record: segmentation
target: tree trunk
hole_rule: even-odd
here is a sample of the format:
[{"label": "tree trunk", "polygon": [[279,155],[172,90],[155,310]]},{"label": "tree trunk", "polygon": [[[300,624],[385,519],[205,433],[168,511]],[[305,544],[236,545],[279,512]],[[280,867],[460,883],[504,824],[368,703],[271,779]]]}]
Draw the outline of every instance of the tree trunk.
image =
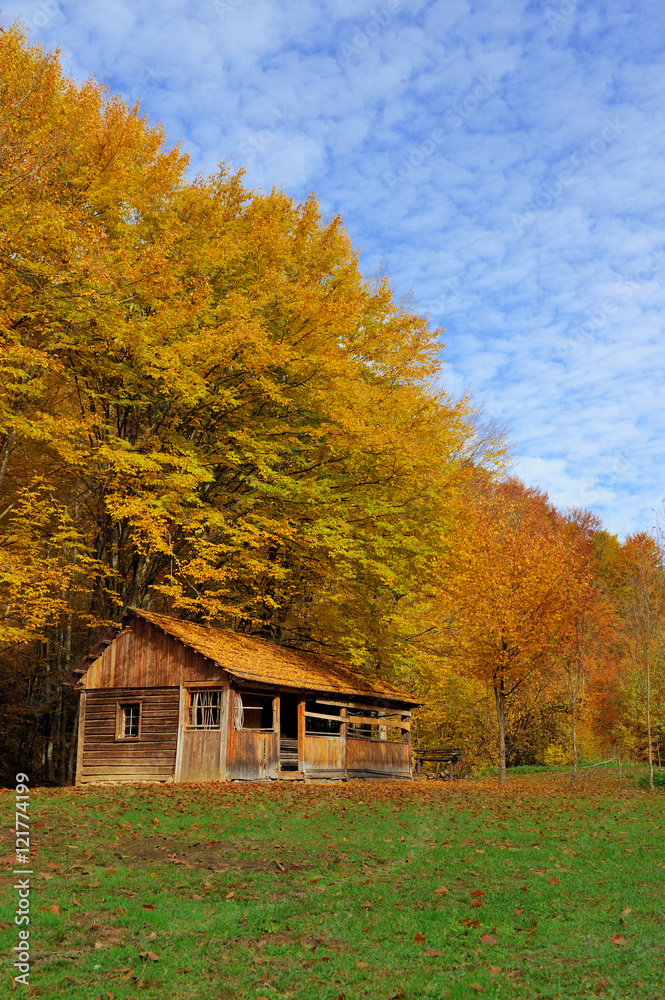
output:
[{"label": "tree trunk", "polygon": [[501,677],[498,685],[495,689],[498,722],[499,734],[499,785],[502,786],[506,784],[506,757],[505,734],[505,704],[506,700],[503,677]]},{"label": "tree trunk", "polygon": [[649,784],[650,790],[654,792],[653,761],[652,743],[651,720],[650,708],[651,690],[650,665],[650,660],[647,652],[646,673],[647,688],[646,695],[646,716],[647,726],[648,748]]},{"label": "tree trunk", "polygon": [[576,782],[578,763],[577,745],[576,736],[576,697],[574,697],[572,703],[572,730],[573,752],[573,769],[571,777],[571,785],[574,786]]},{"label": "tree trunk", "polygon": [[80,710],[80,694],[77,698],[76,708],[72,730],[71,742],[70,746],[67,770],[67,783],[70,785],[74,784],[74,763],[76,758],[78,743],[78,733]]}]

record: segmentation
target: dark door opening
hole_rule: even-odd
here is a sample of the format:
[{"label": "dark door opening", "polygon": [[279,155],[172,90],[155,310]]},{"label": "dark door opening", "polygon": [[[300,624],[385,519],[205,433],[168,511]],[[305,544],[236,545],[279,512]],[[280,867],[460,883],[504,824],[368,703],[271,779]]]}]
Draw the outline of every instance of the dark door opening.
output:
[{"label": "dark door opening", "polygon": [[285,771],[298,771],[299,767],[298,744],[298,700],[293,697],[280,696],[280,761],[281,769]]}]

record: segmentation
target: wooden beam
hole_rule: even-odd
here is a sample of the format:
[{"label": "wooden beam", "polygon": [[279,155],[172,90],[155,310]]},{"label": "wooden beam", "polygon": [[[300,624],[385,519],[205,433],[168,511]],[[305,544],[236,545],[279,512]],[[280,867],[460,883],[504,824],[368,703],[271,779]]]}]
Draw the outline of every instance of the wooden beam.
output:
[{"label": "wooden beam", "polygon": [[403,716],[411,716],[413,711],[399,708],[391,709],[385,706],[368,704],[338,700],[333,700],[317,698],[315,700],[316,704],[334,706],[365,711],[388,712],[392,714],[399,714]]}]

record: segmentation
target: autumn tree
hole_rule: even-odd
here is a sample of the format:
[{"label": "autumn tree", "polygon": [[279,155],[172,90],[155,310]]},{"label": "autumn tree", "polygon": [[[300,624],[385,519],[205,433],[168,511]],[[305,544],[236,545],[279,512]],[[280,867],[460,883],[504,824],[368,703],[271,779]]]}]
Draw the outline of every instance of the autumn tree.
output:
[{"label": "autumn tree", "polygon": [[623,553],[626,563],[626,585],[624,591],[624,604],[628,650],[634,673],[642,689],[649,775],[649,786],[653,791],[653,754],[652,699],[654,683],[661,671],[665,649],[665,568],[661,548],[653,534],[640,532],[629,536],[623,547]]},{"label": "autumn tree", "polygon": [[314,196],[298,204],[281,192],[252,193],[223,164],[214,176],[188,179],[186,155],[166,147],[164,133],[94,82],[77,84],[63,76],[57,57],[27,44],[17,27],[0,33],[0,86],[3,114],[0,148],[0,592],[4,611],[0,626],[7,672],[26,662],[26,690],[48,671],[51,682],[43,714],[47,747],[72,725],[72,707],[63,704],[59,679],[97,630],[128,605],[151,606],[304,645],[343,653],[367,670],[413,670],[424,654],[416,639],[433,604],[433,567],[454,532],[455,507],[474,466],[500,463],[501,442],[492,436],[480,445],[468,400],[457,401],[432,388],[440,379],[440,335],[406,302],[396,302],[385,278],[364,278],[340,218],[323,219]]},{"label": "autumn tree", "polygon": [[578,761],[578,713],[580,698],[586,684],[601,667],[610,644],[616,637],[619,624],[617,606],[599,580],[594,545],[597,533],[601,527],[600,520],[589,511],[572,510],[565,519],[562,528],[566,546],[566,555],[564,575],[562,628],[558,646],[560,661],[565,674],[571,719],[573,760],[571,783],[576,784]]},{"label": "autumn tree", "polygon": [[486,492],[469,507],[465,533],[452,553],[448,580],[445,585],[445,600],[450,616],[451,640],[459,670],[484,682],[493,693],[498,725],[499,783],[506,782],[506,725],[508,708],[517,692],[544,671],[552,669],[563,626],[566,549],[559,516],[539,491],[525,487],[516,480],[509,480]]}]

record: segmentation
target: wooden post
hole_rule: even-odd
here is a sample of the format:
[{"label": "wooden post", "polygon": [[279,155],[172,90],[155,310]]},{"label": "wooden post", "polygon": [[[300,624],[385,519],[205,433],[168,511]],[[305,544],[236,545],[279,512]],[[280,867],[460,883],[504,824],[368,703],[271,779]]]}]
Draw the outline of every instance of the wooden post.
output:
[{"label": "wooden post", "polygon": [[348,710],[345,706],[340,709],[340,716],[342,720],[341,727],[341,737],[343,740],[343,765],[345,778],[348,780],[348,744],[347,740],[348,732]]},{"label": "wooden post", "polygon": [[[410,777],[413,778],[413,759],[411,747],[411,736],[410,725],[408,730],[404,730],[402,739],[408,746],[408,756]],[[411,713],[407,715],[401,714],[400,718],[403,723],[409,721]]]},{"label": "wooden post", "polygon": [[187,700],[187,692],[185,687],[181,683],[179,691],[179,716],[177,736],[176,757],[174,771],[174,782],[181,782],[184,737],[186,724]]},{"label": "wooden post", "polygon": [[305,697],[300,697],[298,704],[298,768],[304,775],[305,767]]}]

